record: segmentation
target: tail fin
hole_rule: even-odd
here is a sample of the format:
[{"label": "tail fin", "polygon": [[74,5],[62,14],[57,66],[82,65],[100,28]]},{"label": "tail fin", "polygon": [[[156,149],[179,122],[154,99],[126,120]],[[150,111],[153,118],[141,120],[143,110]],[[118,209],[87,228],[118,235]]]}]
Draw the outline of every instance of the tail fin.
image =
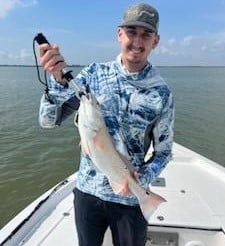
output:
[{"label": "tail fin", "polygon": [[146,221],[148,221],[152,215],[157,209],[160,204],[164,202],[166,202],[166,200],[162,197],[152,192],[149,193],[151,194],[146,194],[145,196],[140,198],[139,200],[140,204],[140,207],[142,211],[144,218],[145,216]]}]

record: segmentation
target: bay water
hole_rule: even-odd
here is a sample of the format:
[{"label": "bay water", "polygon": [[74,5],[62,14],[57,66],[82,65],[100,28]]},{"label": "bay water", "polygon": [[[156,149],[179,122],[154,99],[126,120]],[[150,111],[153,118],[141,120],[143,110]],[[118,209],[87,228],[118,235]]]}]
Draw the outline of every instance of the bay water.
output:
[{"label": "bay water", "polygon": [[[39,102],[44,89],[38,81],[35,67],[0,66],[0,71],[0,228],[32,201],[53,186],[77,170],[79,163],[79,152],[80,152],[78,131],[73,124],[73,117],[68,118],[61,126],[53,129],[42,129],[38,123],[38,118]],[[225,67],[160,67],[159,69],[162,75],[167,81],[173,92],[175,100],[176,115],[175,122],[175,142],[179,143],[217,162],[225,167]],[[81,67],[72,67],[74,76],[80,71]]]}]

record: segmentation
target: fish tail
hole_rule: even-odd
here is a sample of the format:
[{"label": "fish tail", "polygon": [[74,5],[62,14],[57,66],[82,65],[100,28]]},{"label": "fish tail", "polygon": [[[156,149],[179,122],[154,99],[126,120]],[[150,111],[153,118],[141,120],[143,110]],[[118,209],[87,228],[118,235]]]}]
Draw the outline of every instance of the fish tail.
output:
[{"label": "fish tail", "polygon": [[139,199],[140,207],[142,211],[144,218],[145,216],[146,221],[148,221],[152,215],[156,210],[161,203],[166,202],[166,200],[162,197],[152,192],[149,193],[151,194],[147,194],[140,198]]}]

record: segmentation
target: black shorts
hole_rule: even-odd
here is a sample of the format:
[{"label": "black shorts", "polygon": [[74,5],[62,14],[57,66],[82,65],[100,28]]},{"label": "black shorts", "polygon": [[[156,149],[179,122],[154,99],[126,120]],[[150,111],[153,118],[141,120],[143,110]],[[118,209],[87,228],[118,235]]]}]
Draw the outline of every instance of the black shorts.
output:
[{"label": "black shorts", "polygon": [[144,246],[146,242],[147,236],[147,223],[143,216],[139,206],[131,206],[119,204],[117,203],[104,201],[92,195],[84,193],[75,188],[74,191],[75,197],[74,201],[75,211],[75,217],[79,242],[79,246],[101,246],[104,238],[104,235],[108,226],[110,227],[112,234],[113,242],[114,246]]}]

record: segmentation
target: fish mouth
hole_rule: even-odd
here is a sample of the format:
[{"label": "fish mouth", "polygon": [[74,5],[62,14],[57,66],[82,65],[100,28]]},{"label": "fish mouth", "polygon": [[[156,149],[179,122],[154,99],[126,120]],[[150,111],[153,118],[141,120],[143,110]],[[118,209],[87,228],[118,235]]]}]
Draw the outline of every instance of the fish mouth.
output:
[{"label": "fish mouth", "polygon": [[78,121],[79,115],[78,110],[75,114],[74,121],[74,125],[78,127]]}]

